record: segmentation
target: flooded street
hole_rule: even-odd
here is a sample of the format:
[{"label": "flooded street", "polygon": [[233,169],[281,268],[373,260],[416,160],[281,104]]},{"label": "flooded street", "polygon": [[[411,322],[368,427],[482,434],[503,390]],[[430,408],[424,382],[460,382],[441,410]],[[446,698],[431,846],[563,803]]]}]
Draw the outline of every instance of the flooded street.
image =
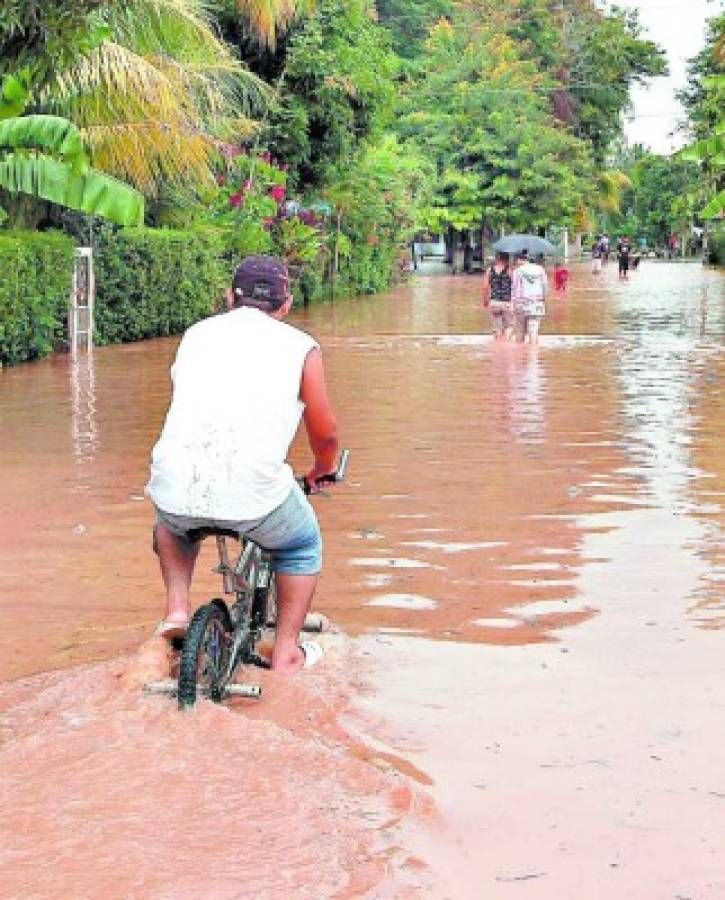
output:
[{"label": "flooded street", "polygon": [[[140,685],[167,670],[166,651],[148,638],[160,616],[163,590],[150,544],[151,508],[143,496],[149,455],[169,400],[168,372],[177,338],[99,349],[75,362],[64,355],[0,372],[0,459],[4,474],[0,524],[0,897],[269,898],[386,897],[685,900],[725,898],[725,697],[722,686],[725,628],[725,415],[725,277],[700,265],[644,262],[628,283],[618,284],[613,266],[598,280],[577,266],[567,296],[552,298],[538,349],[490,341],[477,277],[423,277],[382,297],[300,311],[292,319],[320,339],[343,442],[352,452],[348,483],[316,502],[326,541],[326,563],[315,605],[335,624],[319,667],[287,680],[262,671],[263,699],[179,714],[168,699],[141,696]],[[193,588],[195,604],[219,593],[212,545],[203,548]],[[241,416],[245,394],[220,385]],[[292,460],[302,470],[308,457],[300,438]]]}]

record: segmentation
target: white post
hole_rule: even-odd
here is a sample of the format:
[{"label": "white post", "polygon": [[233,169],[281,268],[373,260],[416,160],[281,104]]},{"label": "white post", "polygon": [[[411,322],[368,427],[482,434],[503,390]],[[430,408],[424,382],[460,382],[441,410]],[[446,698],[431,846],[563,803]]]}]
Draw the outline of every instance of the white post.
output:
[{"label": "white post", "polygon": [[88,350],[92,349],[93,341],[95,285],[93,258],[93,251],[91,247],[77,247],[76,251],[68,320],[70,350],[74,355],[82,348]]},{"label": "white post", "polygon": [[568,228],[564,228],[563,235],[564,261],[568,261],[569,257],[569,245]]}]

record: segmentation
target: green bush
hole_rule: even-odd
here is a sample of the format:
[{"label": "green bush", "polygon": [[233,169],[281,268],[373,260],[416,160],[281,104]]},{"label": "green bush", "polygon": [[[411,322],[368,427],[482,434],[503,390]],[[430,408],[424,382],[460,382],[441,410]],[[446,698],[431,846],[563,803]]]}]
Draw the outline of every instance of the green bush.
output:
[{"label": "green bush", "polygon": [[101,343],[123,342],[178,333],[210,313],[218,306],[229,278],[228,263],[223,258],[227,249],[224,235],[213,230],[185,231],[143,229],[128,229],[115,232],[108,229],[101,233],[95,252],[96,282],[96,342]]},{"label": "green bush", "polygon": [[387,242],[381,241],[376,247],[366,243],[354,244],[349,258],[343,265],[343,272],[347,280],[350,291],[354,294],[366,294],[379,293],[387,289],[392,283],[394,275],[394,264],[397,258],[396,247]]},{"label": "green bush", "polygon": [[61,233],[7,232],[0,235],[0,263],[3,277],[0,281],[0,363],[12,364],[46,355],[63,338],[72,279],[74,248],[74,241]]},{"label": "green bush", "polygon": [[720,265],[725,265],[725,226],[718,224],[709,236],[708,245],[708,260],[711,264]]}]

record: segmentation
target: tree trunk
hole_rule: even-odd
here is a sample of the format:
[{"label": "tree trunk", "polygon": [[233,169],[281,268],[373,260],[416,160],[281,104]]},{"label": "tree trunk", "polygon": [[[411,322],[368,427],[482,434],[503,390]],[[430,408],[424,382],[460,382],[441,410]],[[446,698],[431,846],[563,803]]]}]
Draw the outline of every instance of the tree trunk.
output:
[{"label": "tree trunk", "polygon": [[3,191],[0,197],[0,204],[7,214],[7,227],[14,230],[36,230],[42,221],[46,218],[48,205],[46,201],[21,193],[13,194]]}]

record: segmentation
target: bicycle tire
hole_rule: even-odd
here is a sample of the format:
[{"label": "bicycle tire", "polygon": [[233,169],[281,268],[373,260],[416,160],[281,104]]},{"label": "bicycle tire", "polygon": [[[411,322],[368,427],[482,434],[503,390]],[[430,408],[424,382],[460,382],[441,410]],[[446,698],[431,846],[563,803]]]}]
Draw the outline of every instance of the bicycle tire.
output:
[{"label": "bicycle tire", "polygon": [[[229,636],[231,629],[231,622],[227,608],[223,601],[215,599],[197,610],[191,620],[180,655],[177,697],[179,708],[183,710],[193,707],[197,699],[199,686],[208,687],[211,699],[218,703],[222,698],[224,686],[221,681],[226,670]],[[205,658],[210,642],[214,643],[212,649],[213,659]]]}]

